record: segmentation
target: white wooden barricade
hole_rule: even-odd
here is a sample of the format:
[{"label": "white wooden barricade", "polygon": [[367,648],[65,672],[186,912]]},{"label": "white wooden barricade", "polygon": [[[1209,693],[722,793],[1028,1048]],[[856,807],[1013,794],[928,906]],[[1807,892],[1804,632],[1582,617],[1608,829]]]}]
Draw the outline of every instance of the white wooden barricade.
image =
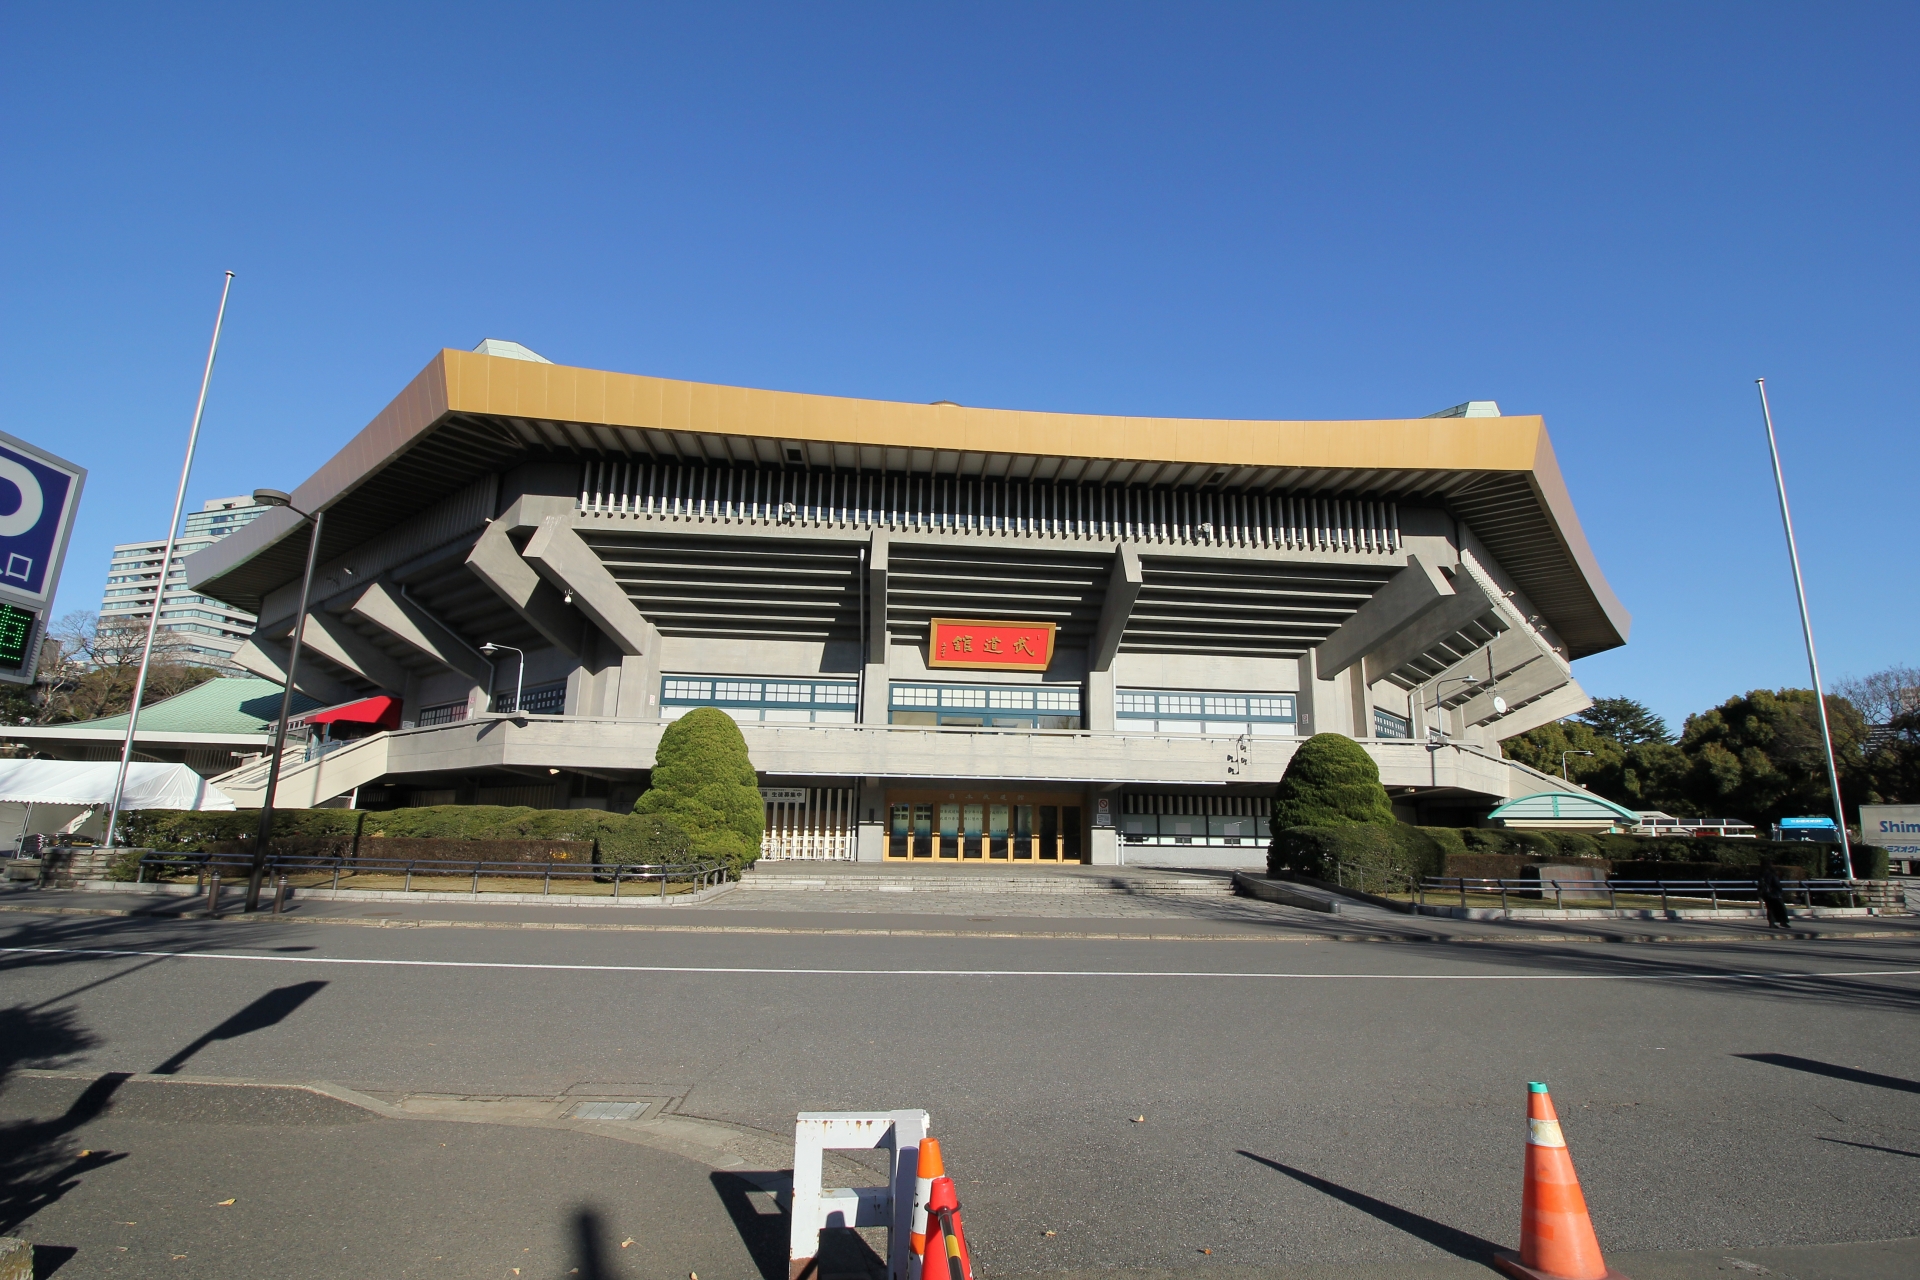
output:
[{"label": "white wooden barricade", "polygon": [[[920,1141],[928,1132],[929,1114],[916,1109],[873,1112],[799,1113],[796,1124],[792,1190],[789,1279],[798,1280],[808,1272],[818,1251],[820,1230],[827,1227],[887,1227],[889,1280],[908,1280],[912,1210]],[[861,1188],[823,1188],[823,1155],[826,1150],[886,1148],[889,1152],[889,1186]]]}]

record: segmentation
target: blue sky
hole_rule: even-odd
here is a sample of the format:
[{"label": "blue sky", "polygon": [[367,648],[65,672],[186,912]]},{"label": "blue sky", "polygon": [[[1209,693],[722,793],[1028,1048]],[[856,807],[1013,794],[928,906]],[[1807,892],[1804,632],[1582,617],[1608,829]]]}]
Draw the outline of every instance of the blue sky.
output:
[{"label": "blue sky", "polygon": [[163,530],[223,268],[239,272],[189,500],[295,485],[360,427],[441,347],[513,338],[559,362],[733,384],[920,401],[1147,415],[1326,418],[1416,415],[1475,397],[1546,417],[1591,542],[1635,621],[1631,645],[1576,667],[1590,692],[1638,696],[1673,720],[1754,686],[1805,685],[1806,673],[1752,380],[1769,377],[1828,676],[1916,661],[1912,491],[1916,472],[1916,65],[1920,10],[1908,5],[540,6],[455,6],[10,6],[0,44],[6,182],[0,194],[0,427],[92,469],[58,610],[95,608],[109,546]]}]

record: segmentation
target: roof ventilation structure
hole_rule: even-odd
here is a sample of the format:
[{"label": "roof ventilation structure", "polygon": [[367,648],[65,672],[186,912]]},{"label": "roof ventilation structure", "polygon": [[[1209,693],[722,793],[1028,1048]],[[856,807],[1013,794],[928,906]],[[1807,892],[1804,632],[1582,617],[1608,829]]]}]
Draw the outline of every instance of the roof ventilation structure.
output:
[{"label": "roof ventilation structure", "polygon": [[483,340],[473,349],[476,353],[492,356],[548,364],[554,363],[517,342],[487,338]]},{"label": "roof ventilation structure", "polygon": [[1424,416],[1428,418],[1464,418],[1497,417],[1503,416],[1496,401],[1485,401],[1470,401]]}]

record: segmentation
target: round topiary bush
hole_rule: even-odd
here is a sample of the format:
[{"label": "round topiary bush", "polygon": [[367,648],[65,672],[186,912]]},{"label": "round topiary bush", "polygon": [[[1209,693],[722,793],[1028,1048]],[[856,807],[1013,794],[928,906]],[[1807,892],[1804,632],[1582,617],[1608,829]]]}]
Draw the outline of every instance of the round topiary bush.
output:
[{"label": "round topiary bush", "polygon": [[1356,824],[1371,824],[1391,829],[1397,825],[1387,793],[1380,782],[1377,764],[1356,741],[1335,733],[1319,733],[1308,739],[1295,753],[1279,783],[1274,798],[1271,829],[1276,834],[1292,827],[1329,827]]},{"label": "round topiary bush", "polygon": [[723,861],[736,872],[758,859],[764,826],[764,804],[741,731],[732,718],[716,708],[697,708],[666,726],[657,752],[649,789],[635,805],[634,814],[660,814],[685,833],[694,857]]}]

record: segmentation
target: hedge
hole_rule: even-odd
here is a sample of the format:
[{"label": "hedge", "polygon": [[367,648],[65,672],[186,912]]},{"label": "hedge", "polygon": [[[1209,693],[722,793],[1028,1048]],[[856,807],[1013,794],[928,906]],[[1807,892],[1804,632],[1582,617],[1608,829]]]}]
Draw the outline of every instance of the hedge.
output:
[{"label": "hedge", "polygon": [[[455,860],[476,858],[472,843],[509,841],[529,852],[535,847],[576,844],[589,850],[597,842],[601,864],[690,861],[689,841],[674,823],[654,815],[621,815],[602,810],[561,810],[520,807],[449,805],[379,811],[330,809],[276,810],[274,822],[274,847],[281,852],[339,856],[350,850],[357,833],[365,856],[370,841],[431,842]],[[216,812],[147,810],[128,814],[124,828],[130,844],[165,852],[220,852],[252,839],[260,823],[258,810]],[[427,857],[425,852],[400,856]]]},{"label": "hedge", "polygon": [[1420,877],[1441,874],[1446,854],[1428,830],[1400,823],[1392,827],[1356,823],[1338,826],[1290,828],[1276,833],[1269,848],[1268,874],[1290,871],[1377,892],[1388,892],[1404,888],[1404,876]]},{"label": "hedge", "polygon": [[[1698,838],[1600,836],[1501,829],[1413,827],[1402,823],[1390,828],[1364,824],[1277,829],[1269,846],[1268,874],[1295,872],[1326,880],[1340,879],[1377,892],[1398,887],[1403,876],[1434,876],[1497,879],[1524,879],[1527,868],[1546,864],[1591,867],[1620,879],[1750,879],[1762,861],[1771,861],[1788,878],[1824,878],[1830,874],[1827,863],[1836,847],[1817,843]],[[1855,875],[1862,879],[1886,879],[1889,864],[1884,849],[1855,845]],[[1608,856],[1588,856],[1586,849],[1603,849]]]}]

